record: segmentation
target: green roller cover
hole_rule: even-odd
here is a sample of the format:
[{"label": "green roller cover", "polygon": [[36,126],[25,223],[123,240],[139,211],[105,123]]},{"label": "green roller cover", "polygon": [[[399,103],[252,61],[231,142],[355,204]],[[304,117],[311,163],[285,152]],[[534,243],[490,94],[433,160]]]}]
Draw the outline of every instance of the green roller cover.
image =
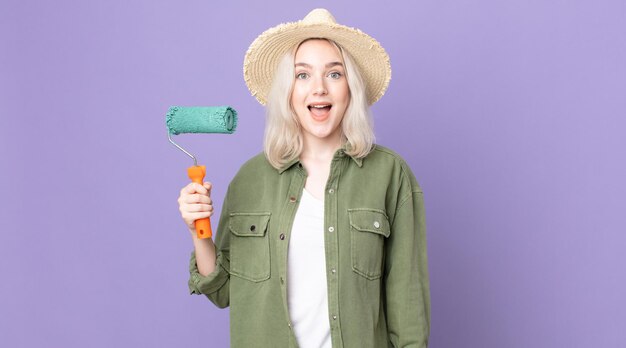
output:
[{"label": "green roller cover", "polygon": [[235,131],[237,123],[237,112],[229,106],[203,107],[193,107],[171,106],[166,116],[166,121],[167,127],[170,133],[176,135],[183,133],[224,133],[231,134]]}]

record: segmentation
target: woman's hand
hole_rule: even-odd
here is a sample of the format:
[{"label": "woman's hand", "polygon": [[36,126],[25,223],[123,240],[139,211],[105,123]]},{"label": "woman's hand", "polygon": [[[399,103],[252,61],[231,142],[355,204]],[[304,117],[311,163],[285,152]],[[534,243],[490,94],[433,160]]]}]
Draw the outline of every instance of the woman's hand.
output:
[{"label": "woman's hand", "polygon": [[178,197],[179,208],[182,218],[192,234],[195,235],[196,233],[194,222],[198,219],[210,217],[213,213],[212,201],[210,197],[210,193],[212,185],[208,182],[204,182],[203,185],[192,182],[181,189],[179,199]]}]

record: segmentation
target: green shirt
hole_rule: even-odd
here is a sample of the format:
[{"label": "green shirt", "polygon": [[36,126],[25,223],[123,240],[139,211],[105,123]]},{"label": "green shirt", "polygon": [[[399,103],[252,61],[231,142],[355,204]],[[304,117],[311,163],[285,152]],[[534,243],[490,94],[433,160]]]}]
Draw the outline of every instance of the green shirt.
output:
[{"label": "green shirt", "polygon": [[[398,154],[377,145],[364,159],[352,158],[339,149],[333,158],[324,196],[324,230],[329,320],[333,347],[359,348],[404,347],[427,347],[430,325],[430,301],[423,199],[423,193],[410,169]],[[215,241],[217,256],[215,271],[205,277],[198,273],[194,252],[191,257],[189,287],[192,294],[204,294],[220,308],[230,306],[231,347],[298,347],[290,322],[287,301],[287,260],[290,231],[307,176],[304,166],[296,159],[278,171],[260,154],[245,163],[230,184],[224,202]]]}]

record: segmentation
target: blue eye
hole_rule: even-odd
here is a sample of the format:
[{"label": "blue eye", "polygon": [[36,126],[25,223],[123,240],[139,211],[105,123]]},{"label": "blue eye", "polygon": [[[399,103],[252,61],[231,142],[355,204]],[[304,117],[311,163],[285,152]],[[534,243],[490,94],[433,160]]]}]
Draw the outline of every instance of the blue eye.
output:
[{"label": "blue eye", "polygon": [[334,79],[339,79],[342,75],[341,73],[337,72],[333,72],[329,74],[330,77]]},{"label": "blue eye", "polygon": [[296,74],[296,79],[306,79],[308,76],[308,74],[303,72],[304,73],[300,73]]}]

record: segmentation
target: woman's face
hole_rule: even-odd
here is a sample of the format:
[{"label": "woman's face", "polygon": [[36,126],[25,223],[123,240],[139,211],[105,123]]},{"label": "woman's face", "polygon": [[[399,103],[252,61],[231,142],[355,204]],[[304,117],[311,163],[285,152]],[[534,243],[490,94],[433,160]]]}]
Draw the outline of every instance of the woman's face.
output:
[{"label": "woman's face", "polygon": [[298,118],[305,138],[310,136],[320,139],[331,141],[338,141],[341,137],[341,129],[340,125],[350,100],[350,94],[340,53],[337,48],[327,40],[308,40],[300,45],[295,56],[295,79],[293,91],[291,97],[291,104]]}]

